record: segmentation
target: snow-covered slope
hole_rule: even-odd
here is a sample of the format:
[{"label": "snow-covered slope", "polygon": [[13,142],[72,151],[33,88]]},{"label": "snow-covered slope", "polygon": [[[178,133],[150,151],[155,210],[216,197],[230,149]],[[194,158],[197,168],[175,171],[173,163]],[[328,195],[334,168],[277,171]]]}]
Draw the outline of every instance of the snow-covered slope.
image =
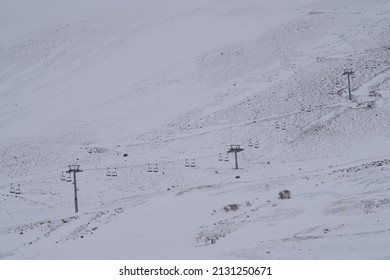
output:
[{"label": "snow-covered slope", "polygon": [[[22,1],[1,0],[0,29],[0,258],[11,259],[116,259],[185,259],[242,258],[291,259],[390,258],[390,248],[386,239],[390,230],[388,187],[389,170],[390,124],[390,3],[384,0],[372,1],[357,0],[335,1],[300,0],[296,1],[168,0],[64,1]],[[72,184],[61,180],[61,173],[72,163],[79,163],[84,172],[77,175],[80,213],[74,214]],[[235,171],[232,154],[225,154],[230,144],[240,144],[245,150],[238,155],[240,169]],[[347,79],[343,72],[351,67],[355,73],[351,83],[353,100],[348,100]],[[291,199],[278,199],[278,193],[286,189],[292,191]],[[9,192],[11,184],[22,187],[20,196]],[[118,177],[106,176],[107,169],[117,171]],[[185,167],[186,161],[195,163],[195,167]],[[148,167],[158,168],[158,172],[148,172]]]}]

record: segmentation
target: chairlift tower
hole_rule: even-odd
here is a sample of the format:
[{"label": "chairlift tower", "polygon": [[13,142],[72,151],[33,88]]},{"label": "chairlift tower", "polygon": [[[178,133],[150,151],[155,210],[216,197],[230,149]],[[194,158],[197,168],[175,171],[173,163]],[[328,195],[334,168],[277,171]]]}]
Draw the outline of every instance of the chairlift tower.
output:
[{"label": "chairlift tower", "polygon": [[242,152],[244,149],[239,146],[241,145],[236,145],[236,144],[234,145],[230,145],[230,147],[228,151],[226,152],[229,153],[234,153],[235,155],[235,169],[238,169],[238,164],[237,153]]},{"label": "chairlift tower", "polygon": [[69,170],[65,172],[69,174],[72,173],[73,173],[73,181],[74,187],[75,205],[75,213],[79,212],[78,211],[78,207],[77,190],[76,177],[76,173],[82,172],[83,171],[79,169],[80,165],[69,165]]},{"label": "chairlift tower", "polygon": [[349,96],[349,100],[352,100],[351,89],[351,75],[355,74],[353,73],[355,72],[351,69],[345,69],[343,74],[341,75],[347,75],[348,79],[348,86]]}]

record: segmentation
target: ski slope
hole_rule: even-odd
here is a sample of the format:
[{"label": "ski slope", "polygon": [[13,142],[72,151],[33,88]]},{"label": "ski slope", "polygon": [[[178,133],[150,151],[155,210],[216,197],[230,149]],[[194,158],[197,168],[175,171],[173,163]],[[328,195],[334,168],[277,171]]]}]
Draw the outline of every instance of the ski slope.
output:
[{"label": "ski slope", "polygon": [[[390,127],[390,3],[384,0],[372,1],[357,0],[335,1],[301,0],[292,2],[287,0],[142,1],[138,0],[92,1],[1,0],[0,27],[0,259],[390,259],[390,247],[387,240],[390,229],[389,221]],[[73,184],[60,179],[69,164],[79,164],[83,172],[77,174],[79,213],[74,213]],[[234,156],[225,154],[231,144],[240,144],[245,150],[238,155],[239,170],[234,170]],[[355,72],[352,81],[352,100],[348,100],[347,78],[341,74],[350,67]],[[292,199],[279,199],[278,192],[291,190]],[[20,185],[21,195],[10,193],[10,183]],[[117,172],[117,176],[106,176],[107,170]],[[159,172],[148,172],[148,167],[157,168]],[[186,168],[186,160],[194,166]]]}]

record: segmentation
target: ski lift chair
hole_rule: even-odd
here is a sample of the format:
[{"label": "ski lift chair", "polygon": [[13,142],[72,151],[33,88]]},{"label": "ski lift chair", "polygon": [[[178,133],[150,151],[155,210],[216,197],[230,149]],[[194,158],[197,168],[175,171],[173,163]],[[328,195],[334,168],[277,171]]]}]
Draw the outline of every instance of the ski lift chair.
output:
[{"label": "ski lift chair", "polygon": [[61,179],[62,181],[66,181],[66,178],[65,173],[63,170],[62,173]]},{"label": "ski lift chair", "polygon": [[20,184],[18,184],[18,186],[15,190],[15,194],[21,194]]},{"label": "ski lift chair", "polygon": [[12,183],[11,184],[10,191],[8,192],[12,193],[15,193],[15,190]]},{"label": "ski lift chair", "polygon": [[115,177],[119,176],[117,175],[117,171],[116,167],[115,167],[113,172],[112,172],[111,176]]}]

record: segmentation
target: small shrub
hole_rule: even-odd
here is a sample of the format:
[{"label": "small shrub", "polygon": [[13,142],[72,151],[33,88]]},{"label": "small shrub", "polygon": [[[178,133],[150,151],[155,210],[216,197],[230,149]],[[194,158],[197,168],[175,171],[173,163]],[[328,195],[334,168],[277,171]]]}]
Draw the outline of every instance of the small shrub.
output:
[{"label": "small shrub", "polygon": [[203,242],[205,246],[211,245],[216,243],[218,239],[224,237],[224,234],[220,232],[216,233],[210,232],[202,232],[197,234],[199,235],[196,237],[196,241],[199,242]]},{"label": "small shrub", "polygon": [[226,212],[233,211],[237,211],[239,209],[239,205],[237,204],[232,204],[228,205],[225,205],[223,208],[224,211]]},{"label": "small shrub", "polygon": [[279,193],[279,199],[290,199],[291,197],[291,192],[289,190],[285,190],[280,192]]}]

